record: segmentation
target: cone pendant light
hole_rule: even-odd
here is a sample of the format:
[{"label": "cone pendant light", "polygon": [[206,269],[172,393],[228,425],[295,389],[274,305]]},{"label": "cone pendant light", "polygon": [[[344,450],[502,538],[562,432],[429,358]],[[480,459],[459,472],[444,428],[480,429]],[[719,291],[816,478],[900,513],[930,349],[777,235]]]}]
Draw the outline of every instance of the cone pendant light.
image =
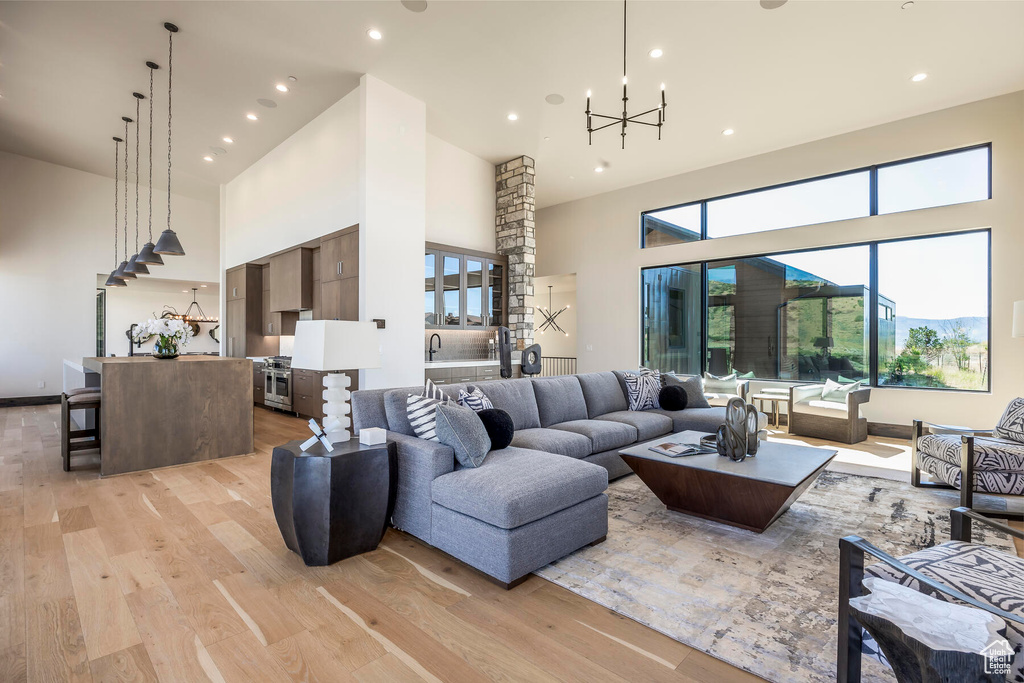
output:
[{"label": "cone pendant light", "polygon": [[129,124],[134,121],[128,117],[121,117],[125,124],[125,144],[124,167],[125,171],[124,214],[124,256],[125,260],[121,262],[116,271],[116,276],[122,279],[137,279],[137,274],[127,271],[128,263],[127,231],[128,213],[128,185],[127,178],[129,165],[128,151],[129,129]]},{"label": "cone pendant light", "polygon": [[148,178],[148,240],[136,258],[136,262],[149,266],[154,265],[163,265],[162,257],[154,252],[154,246],[152,232],[152,183],[153,161],[153,93],[154,71],[160,67],[153,62],[147,60],[146,64],[150,71],[149,98],[149,139]]},{"label": "cone pendant light", "polygon": [[139,126],[140,106],[141,100],[146,97],[140,93],[136,92],[133,94],[136,99],[136,113],[135,124],[136,128],[135,163],[135,248],[136,252],[129,260],[125,271],[141,275],[149,274],[148,267],[142,263],[138,263],[139,237]]},{"label": "cone pendant light", "polygon": [[172,111],[173,35],[178,31],[178,27],[170,23],[165,23],[164,27],[169,33],[168,72],[168,167],[167,190],[167,227],[162,233],[153,251],[155,254],[168,255],[185,255],[184,249],[175,233],[171,228],[171,155]]},{"label": "cone pendant light", "polygon": [[125,287],[127,285],[123,278],[119,278],[117,274],[118,260],[117,262],[118,216],[119,174],[119,145],[123,140],[118,137],[113,137],[115,144],[115,182],[114,205],[114,245],[115,249],[114,258],[114,269],[106,281],[104,286],[111,287]]}]

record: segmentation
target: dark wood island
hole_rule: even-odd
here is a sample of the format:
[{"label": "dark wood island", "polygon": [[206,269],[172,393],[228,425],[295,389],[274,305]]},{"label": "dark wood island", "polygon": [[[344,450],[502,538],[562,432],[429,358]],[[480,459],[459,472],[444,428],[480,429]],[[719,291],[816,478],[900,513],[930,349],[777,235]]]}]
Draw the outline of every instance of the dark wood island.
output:
[{"label": "dark wood island", "polygon": [[84,370],[100,374],[101,398],[101,475],[119,474],[249,453],[253,452],[252,362],[246,359],[206,356],[184,356],[171,360],[161,360],[148,356],[83,358]]}]

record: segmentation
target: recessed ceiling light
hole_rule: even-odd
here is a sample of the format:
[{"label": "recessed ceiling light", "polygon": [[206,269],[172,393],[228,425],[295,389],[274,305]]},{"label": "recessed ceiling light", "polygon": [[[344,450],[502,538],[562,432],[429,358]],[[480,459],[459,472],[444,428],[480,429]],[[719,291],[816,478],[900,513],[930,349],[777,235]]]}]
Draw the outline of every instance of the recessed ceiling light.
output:
[{"label": "recessed ceiling light", "polygon": [[382,40],[382,34],[379,30],[371,28],[367,31],[367,35],[374,40]]},{"label": "recessed ceiling light", "polygon": [[227,150],[221,147],[212,146],[208,149],[216,156],[222,155],[227,153]]},{"label": "recessed ceiling light", "polygon": [[226,143],[231,144],[235,141],[230,137],[223,137],[222,140]]},{"label": "recessed ceiling light", "polygon": [[518,115],[515,113],[509,113],[506,118],[510,121],[514,121],[518,120]]},{"label": "recessed ceiling light", "polygon": [[660,58],[663,54],[663,50],[660,48],[655,48],[649,51],[649,56],[652,58]]},{"label": "recessed ceiling light", "polygon": [[729,128],[722,130],[722,135],[726,136],[730,136],[734,134],[734,130],[730,128]]},{"label": "recessed ceiling light", "polygon": [[604,169],[604,167],[602,166],[598,166],[593,170],[597,173],[603,173]]},{"label": "recessed ceiling light", "polygon": [[212,156],[204,156],[203,159],[208,162],[212,162],[214,160]]},{"label": "recessed ceiling light", "polygon": [[283,93],[289,92],[289,88],[285,85],[283,84],[277,84],[276,87],[277,90]]},{"label": "recessed ceiling light", "polygon": [[545,141],[551,140],[550,139],[550,137],[548,136],[546,136],[542,139]]},{"label": "recessed ceiling light", "polygon": [[546,102],[553,105],[560,105],[564,103],[565,97],[557,93],[553,93],[546,96],[545,99]]},{"label": "recessed ceiling light", "polygon": [[920,82],[926,79],[929,76],[925,73],[919,73],[914,75],[911,79],[914,82]]},{"label": "recessed ceiling light", "polygon": [[207,288],[209,286],[205,284],[201,284],[202,289],[203,288]]},{"label": "recessed ceiling light", "polygon": [[254,113],[250,113],[246,115],[246,118],[252,121],[257,121],[258,119],[257,115],[253,114]]},{"label": "recessed ceiling light", "polygon": [[293,76],[288,76],[288,80],[292,82],[297,82],[297,77]]},{"label": "recessed ceiling light", "polygon": [[760,0],[760,5],[763,9],[770,10],[776,9],[786,4],[787,0]]},{"label": "recessed ceiling light", "polygon": [[276,108],[277,106],[276,101],[270,99],[264,98],[259,98],[255,101],[260,105],[267,108]]},{"label": "recessed ceiling light", "polygon": [[189,291],[187,290],[182,290],[181,289],[182,293],[186,293]]},{"label": "recessed ceiling light", "polygon": [[427,8],[427,4],[426,0],[401,0],[401,3],[407,10],[418,13],[425,11]]}]

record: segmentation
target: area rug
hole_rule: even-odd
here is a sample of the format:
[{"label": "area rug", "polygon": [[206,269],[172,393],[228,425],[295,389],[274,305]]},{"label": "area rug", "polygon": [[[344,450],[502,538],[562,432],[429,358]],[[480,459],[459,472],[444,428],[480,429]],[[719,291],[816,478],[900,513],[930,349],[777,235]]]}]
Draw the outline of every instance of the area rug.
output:
[{"label": "area rug", "polygon": [[[917,489],[896,481],[826,471],[779,520],[761,535],[669,511],[636,476],[628,476],[609,485],[609,529],[606,542],[579,551],[537,571],[538,575],[683,643],[771,681],[835,681],[836,635],[839,555],[838,539],[857,533],[891,555],[900,556],[949,539],[949,510],[959,504],[956,492]],[[1014,552],[1011,538],[983,530],[975,525],[974,541]],[[894,681],[891,671],[865,657],[864,681]],[[999,499],[986,500],[986,505],[999,505]]]}]

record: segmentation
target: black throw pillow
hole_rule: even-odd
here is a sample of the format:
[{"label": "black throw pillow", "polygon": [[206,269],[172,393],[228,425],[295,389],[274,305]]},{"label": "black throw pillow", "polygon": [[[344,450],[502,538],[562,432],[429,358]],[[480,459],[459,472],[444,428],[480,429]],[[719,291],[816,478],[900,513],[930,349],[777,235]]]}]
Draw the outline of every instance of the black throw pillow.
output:
[{"label": "black throw pillow", "polygon": [[484,426],[491,441],[491,450],[497,450],[504,449],[510,445],[514,435],[514,425],[511,417],[508,412],[500,409],[491,408],[482,410],[477,413]]},{"label": "black throw pillow", "polygon": [[688,396],[683,386],[679,385],[670,385],[662,388],[659,393],[659,404],[664,409],[673,411],[680,410],[684,410],[688,404]]}]

